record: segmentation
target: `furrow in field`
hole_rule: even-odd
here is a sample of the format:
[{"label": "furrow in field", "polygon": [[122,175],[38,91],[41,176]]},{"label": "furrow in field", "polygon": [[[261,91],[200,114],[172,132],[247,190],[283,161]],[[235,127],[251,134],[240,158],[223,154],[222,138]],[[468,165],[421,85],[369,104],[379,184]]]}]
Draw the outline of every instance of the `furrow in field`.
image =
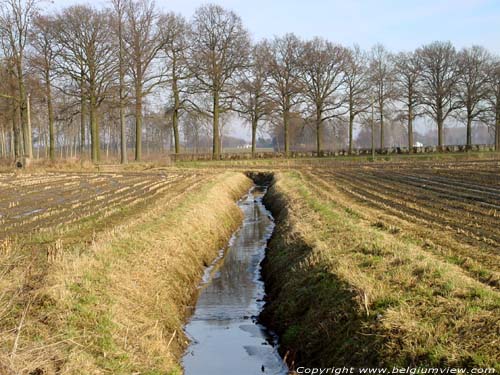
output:
[{"label": "furrow in field", "polygon": [[428,209],[423,206],[422,201],[412,202],[408,195],[397,197],[386,195],[386,189],[382,188],[374,181],[367,181],[368,186],[364,187],[354,178],[347,176],[342,176],[337,172],[333,178],[338,181],[337,186],[340,189],[354,195],[359,199],[370,203],[380,208],[393,211],[397,215],[402,215],[409,218],[409,220],[419,220],[424,224],[429,226],[440,227],[448,230],[452,229],[459,232],[459,235],[465,237],[464,239],[472,244],[481,247],[488,245],[498,250],[500,242],[500,236],[493,234],[488,231],[476,228],[472,231],[463,229],[464,225],[460,220],[453,220],[442,214],[440,209]]}]

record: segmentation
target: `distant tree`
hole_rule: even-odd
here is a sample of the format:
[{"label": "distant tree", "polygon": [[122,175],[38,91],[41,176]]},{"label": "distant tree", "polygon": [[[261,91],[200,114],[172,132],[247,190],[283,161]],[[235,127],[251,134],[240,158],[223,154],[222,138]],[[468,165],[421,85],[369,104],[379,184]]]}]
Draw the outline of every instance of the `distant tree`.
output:
[{"label": "distant tree", "polygon": [[301,42],[298,37],[293,34],[287,34],[284,36],[275,38],[270,42],[267,57],[266,56],[269,78],[269,84],[271,96],[275,106],[282,118],[284,135],[284,153],[288,157],[290,149],[290,139],[289,128],[290,116],[293,110],[303,99],[301,96],[302,92],[301,69],[302,49]]},{"label": "distant tree", "polygon": [[191,71],[195,79],[194,92],[209,97],[210,105],[206,111],[212,118],[213,149],[212,150],[213,158],[219,159],[221,151],[219,124],[221,113],[231,110],[236,84],[236,77],[247,67],[250,49],[250,40],[248,32],[244,27],[240,17],[233,12],[216,5],[210,4],[202,6],[196,10],[192,23],[192,40],[189,59]]},{"label": "distant tree", "polygon": [[35,18],[33,22],[33,28],[30,34],[30,41],[34,51],[31,61],[31,65],[41,76],[45,90],[45,98],[47,106],[49,138],[49,154],[50,160],[55,161],[55,138],[54,115],[52,91],[52,83],[55,73],[55,61],[58,55],[58,48],[54,42],[55,22],[54,17],[40,15]]},{"label": "distant tree", "polygon": [[417,110],[420,103],[420,100],[418,88],[420,79],[421,69],[420,61],[419,60],[414,52],[401,52],[394,57],[396,99],[405,105],[405,113],[403,117],[407,119],[408,146],[410,153],[414,145],[413,126],[413,122],[418,115]]},{"label": "distant tree", "polygon": [[255,156],[257,132],[260,121],[271,112],[271,107],[268,82],[268,75],[266,67],[266,54],[269,47],[266,42],[261,42],[253,47],[250,62],[249,68],[244,71],[240,80],[236,98],[235,109],[245,120],[249,121],[251,125],[252,141],[252,156]]},{"label": "distant tree", "polygon": [[[98,162],[100,158],[100,146],[99,133],[98,110],[104,99],[110,95],[111,89],[115,83],[117,64],[114,44],[108,29],[110,14],[106,11],[96,10],[90,7],[80,5],[67,8],[56,17],[56,40],[62,51],[59,65],[59,69],[74,81],[80,81],[81,108],[82,118],[86,102],[88,104],[90,119],[91,147],[91,157],[93,162]],[[84,129],[82,129],[82,136],[84,141]]]},{"label": "distant tree", "polygon": [[125,78],[127,70],[124,34],[124,20],[126,9],[126,0],[112,0],[114,15],[114,29],[116,37],[118,41],[118,74],[119,78],[118,89],[118,100],[120,123],[120,160],[121,164],[127,164],[127,149],[126,126],[125,116],[126,106],[125,100],[126,96]]},{"label": "distant tree", "polygon": [[394,79],[394,69],[392,56],[383,45],[377,44],[372,48],[370,56],[369,68],[370,82],[373,86],[374,96],[377,111],[379,115],[380,131],[380,148],[385,148],[384,122],[387,103],[394,98],[395,94]]},{"label": "distant tree", "polygon": [[346,49],[339,45],[335,45],[328,41],[318,38],[305,42],[302,63],[302,74],[304,94],[309,111],[313,116],[316,132],[316,148],[318,156],[321,156],[323,139],[322,132],[323,123],[339,115],[338,111],[343,105],[342,96],[339,91],[344,83],[344,67],[346,56]]},{"label": "distant tree", "polygon": [[161,17],[159,24],[161,29],[163,42],[163,51],[166,57],[167,72],[166,73],[166,80],[168,81],[171,93],[171,103],[168,107],[167,111],[171,116],[171,120],[174,138],[174,148],[175,154],[180,154],[180,141],[179,120],[183,110],[185,110],[188,102],[187,93],[187,82],[192,76],[188,62],[188,52],[190,40],[191,30],[189,23],[180,15],[170,13]]},{"label": "distant tree", "polygon": [[191,149],[193,153],[205,152],[210,149],[211,140],[209,138],[211,135],[212,123],[212,119],[208,118],[204,113],[194,111],[190,111],[185,114],[182,119],[186,147]]},{"label": "distant tree", "polygon": [[357,116],[365,111],[370,107],[369,88],[369,73],[367,63],[368,63],[366,54],[357,46],[348,50],[344,70],[345,77],[346,97],[347,112],[349,119],[349,145],[348,150],[349,154],[352,154],[353,146],[353,134],[354,122]]},{"label": "distant tree", "polygon": [[2,109],[0,112],[3,116],[4,126],[7,130],[10,126],[10,153],[13,158],[16,158],[22,155],[23,146],[20,126],[19,121],[19,112],[20,105],[17,92],[18,86],[14,71],[14,65],[11,58],[5,57],[1,60],[0,69],[0,99],[2,99],[3,104]]},{"label": "distant tree", "polygon": [[425,112],[427,114],[436,121],[438,132],[438,147],[442,148],[444,140],[444,122],[451,113],[460,107],[456,94],[457,94],[458,71],[457,56],[455,49],[450,42],[434,42],[418,49],[417,53],[422,68],[421,79],[421,97]]},{"label": "distant tree", "polygon": [[18,87],[18,100],[20,111],[21,127],[23,134],[23,149],[26,155],[31,158],[33,157],[31,126],[29,122],[28,105],[28,100],[25,83],[25,54],[28,42],[29,31],[33,20],[38,11],[36,0],[0,0],[0,39],[5,55],[9,56],[14,68],[12,71],[16,78]]},{"label": "distant tree", "polygon": [[130,61],[129,67],[133,83],[135,106],[135,119],[136,137],[135,160],[140,162],[142,155],[142,142],[143,102],[144,98],[151,93],[155,86],[161,83],[163,72],[157,69],[158,65],[154,63],[157,59],[164,44],[160,29],[157,24],[158,18],[158,13],[152,0],[127,0],[125,22],[126,26],[124,36],[127,54],[126,58]]},{"label": "distant tree", "polygon": [[489,93],[490,113],[493,114],[493,118],[495,134],[495,149],[500,152],[500,59],[497,55],[491,62],[488,69],[489,73],[489,82],[488,80]]},{"label": "distant tree", "polygon": [[470,48],[465,48],[459,52],[457,60],[458,68],[457,89],[458,105],[465,110],[467,132],[466,145],[469,150],[472,145],[472,122],[480,118],[488,109],[487,103],[488,93],[488,81],[490,78],[488,75],[488,67],[491,57],[487,50],[479,46],[474,46]]}]

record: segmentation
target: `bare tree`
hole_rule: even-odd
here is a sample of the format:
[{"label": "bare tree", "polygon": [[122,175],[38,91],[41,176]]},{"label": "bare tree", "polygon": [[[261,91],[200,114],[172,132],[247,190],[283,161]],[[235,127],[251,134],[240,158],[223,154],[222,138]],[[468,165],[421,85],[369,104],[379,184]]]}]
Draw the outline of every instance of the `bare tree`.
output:
[{"label": "bare tree", "polygon": [[246,120],[251,123],[252,145],[252,156],[255,156],[256,150],[256,145],[257,131],[261,120],[270,113],[271,107],[269,95],[268,78],[266,67],[266,56],[268,45],[265,41],[254,46],[252,51],[250,67],[244,73],[241,80],[237,94],[235,110]]},{"label": "bare tree", "polygon": [[488,88],[489,86],[489,95],[488,97],[490,105],[490,109],[489,113],[493,114],[494,127],[495,137],[495,150],[500,152],[500,59],[497,55],[491,62],[488,69],[489,75]]},{"label": "bare tree", "polygon": [[395,73],[395,83],[396,97],[405,107],[405,113],[403,117],[407,120],[408,142],[408,146],[410,153],[414,147],[413,122],[418,115],[417,110],[420,100],[418,89],[421,71],[421,66],[419,60],[414,52],[401,52],[394,57]]},{"label": "bare tree", "polygon": [[367,56],[357,45],[353,48],[348,50],[345,63],[344,71],[345,77],[346,97],[347,111],[349,119],[349,145],[348,150],[349,154],[352,154],[353,146],[353,132],[354,122],[357,116],[367,110],[370,105],[370,101],[368,97],[369,93],[369,73],[367,67]]},{"label": "bare tree", "polygon": [[80,81],[81,86],[82,116],[84,104],[87,98],[90,118],[91,150],[92,161],[97,163],[100,159],[100,148],[98,114],[99,107],[106,97],[110,95],[111,88],[115,85],[114,81],[117,65],[114,43],[108,31],[108,27],[111,15],[106,11],[99,11],[87,6],[72,6],[64,10],[57,18],[57,41],[65,52],[61,54],[61,61],[60,66],[63,72],[76,82]]},{"label": "bare tree", "polygon": [[208,111],[213,119],[213,158],[219,159],[221,147],[219,133],[219,126],[220,114],[231,109],[236,84],[235,79],[240,72],[248,66],[248,61],[250,45],[250,39],[247,31],[244,27],[239,16],[217,5],[202,5],[195,13],[192,24],[193,31],[190,58],[191,70],[195,78],[196,86],[194,91],[200,94],[210,95],[212,105]]},{"label": "bare tree", "polygon": [[124,32],[125,0],[112,0],[115,22],[115,27],[116,37],[118,40],[118,69],[119,81],[118,85],[120,128],[120,160],[121,164],[127,164],[127,145],[126,132],[125,109],[126,90],[125,83],[125,77],[127,69],[125,58],[124,41]]},{"label": "bare tree", "polygon": [[27,46],[29,30],[33,18],[37,12],[37,4],[36,0],[0,0],[0,37],[4,50],[8,49],[7,53],[12,59],[13,65],[18,87],[18,100],[20,108],[21,128],[22,128],[24,143],[24,151],[29,158],[33,157],[32,144],[32,137],[29,120],[27,97],[24,74],[25,52]]},{"label": "bare tree", "polygon": [[158,13],[155,8],[154,2],[150,0],[128,0],[126,8],[126,25],[125,40],[128,53],[127,57],[130,61],[130,69],[134,88],[135,110],[136,139],[135,160],[140,162],[142,154],[142,142],[143,102],[144,98],[151,93],[155,86],[161,83],[162,72],[157,69],[158,65],[154,63],[158,56],[163,44],[160,30],[157,24],[158,17]]},{"label": "bare tree", "polygon": [[2,61],[0,73],[0,98],[3,99],[4,105],[2,112],[6,121],[5,125],[6,129],[8,127],[7,123],[10,122],[10,131],[11,135],[10,140],[10,152],[13,158],[17,158],[23,154],[22,134],[19,122],[19,103],[17,91],[18,87],[14,71],[14,64],[11,58],[5,57]]},{"label": "bare tree", "polygon": [[282,118],[284,134],[284,151],[286,156],[289,156],[290,146],[290,136],[289,131],[290,115],[293,110],[303,99],[301,96],[302,91],[301,70],[302,49],[301,42],[298,37],[293,34],[287,34],[282,37],[276,37],[270,44],[268,55],[266,58],[268,62],[269,85],[272,99],[275,106]]},{"label": "bare tree", "polygon": [[438,128],[438,147],[442,148],[444,140],[444,122],[451,113],[460,107],[456,95],[458,76],[456,53],[455,49],[450,42],[434,42],[418,49],[417,52],[422,68],[421,79],[421,88],[422,102],[425,112],[435,120]]},{"label": "bare tree", "polygon": [[394,70],[392,56],[383,45],[378,44],[373,47],[371,51],[369,68],[370,72],[370,82],[372,83],[374,90],[374,97],[376,104],[376,108],[379,115],[380,131],[380,148],[385,148],[384,123],[387,102],[394,98]]},{"label": "bare tree", "polygon": [[163,48],[166,58],[166,63],[168,67],[166,75],[169,83],[171,94],[171,102],[168,106],[167,113],[171,115],[171,120],[174,138],[174,150],[175,154],[180,154],[180,143],[179,120],[183,110],[185,110],[188,99],[186,95],[187,91],[187,81],[192,77],[188,62],[188,53],[191,31],[190,26],[186,20],[180,15],[169,13],[161,18],[159,23],[162,31],[162,38],[164,42]]},{"label": "bare tree", "polygon": [[337,111],[343,106],[343,99],[339,92],[344,82],[344,65],[346,57],[346,49],[339,45],[335,45],[328,41],[319,38],[315,38],[305,43],[302,64],[302,77],[304,82],[303,89],[307,105],[311,109],[307,112],[312,113],[316,130],[316,147],[318,156],[321,156],[322,148],[322,127],[324,122],[340,115]]},{"label": "bare tree", "polygon": [[472,145],[472,123],[488,110],[487,102],[488,94],[488,81],[490,78],[488,75],[488,67],[491,57],[487,50],[479,46],[474,46],[470,48],[465,48],[459,52],[457,60],[459,72],[457,82],[458,80],[457,94],[458,100],[457,104],[465,110],[467,132],[466,145],[469,150]]},{"label": "bare tree", "polygon": [[[63,100],[62,110],[60,121],[69,123],[75,114],[80,114],[80,137],[79,148],[80,158],[84,159],[85,155],[86,134],[88,107],[88,93],[87,84],[88,70],[85,60],[86,50],[88,50],[83,40],[83,35],[81,30],[74,29],[68,31],[64,28],[70,23],[78,23],[78,16],[64,19],[64,14],[78,13],[89,11],[75,8],[66,10],[62,13],[55,16],[54,35],[54,42],[58,51],[54,64],[56,72],[56,78],[53,87]],[[73,111],[72,108],[78,105],[80,110]],[[78,103],[73,103],[74,100],[78,100]],[[69,21],[65,24],[63,21]],[[56,135],[56,144],[58,138]]]},{"label": "bare tree", "polygon": [[45,90],[45,98],[47,106],[49,138],[49,154],[50,160],[55,161],[55,139],[54,116],[52,89],[52,82],[55,72],[55,60],[58,54],[57,47],[54,42],[54,31],[55,25],[54,18],[50,16],[37,16],[33,22],[33,29],[30,35],[30,41],[34,51],[35,52],[31,59],[31,65],[41,76]]}]

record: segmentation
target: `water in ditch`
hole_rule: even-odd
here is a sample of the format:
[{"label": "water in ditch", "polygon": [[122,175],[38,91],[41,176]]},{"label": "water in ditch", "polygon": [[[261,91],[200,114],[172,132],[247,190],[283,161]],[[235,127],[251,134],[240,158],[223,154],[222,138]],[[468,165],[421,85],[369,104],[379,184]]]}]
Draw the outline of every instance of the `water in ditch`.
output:
[{"label": "water in ditch", "polygon": [[223,255],[213,266],[207,269],[193,316],[184,329],[192,342],[183,358],[184,375],[217,375],[228,374],[249,375],[268,374],[279,375],[288,373],[287,368],[278,354],[273,336],[261,325],[256,322],[256,318],[263,308],[264,285],[260,277],[260,264],[264,256],[267,241],[275,227],[271,216],[262,203],[262,198],[265,192],[265,187],[254,187],[238,204],[244,215],[244,221],[240,228],[232,237]]}]

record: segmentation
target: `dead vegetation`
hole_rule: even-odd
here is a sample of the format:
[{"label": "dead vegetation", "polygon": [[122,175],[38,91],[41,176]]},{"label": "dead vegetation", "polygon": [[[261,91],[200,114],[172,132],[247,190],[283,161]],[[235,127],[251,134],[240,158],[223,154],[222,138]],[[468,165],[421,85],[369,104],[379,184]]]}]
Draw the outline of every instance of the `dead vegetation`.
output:
[{"label": "dead vegetation", "polygon": [[94,218],[108,217],[120,211],[132,209],[136,206],[152,201],[170,191],[175,191],[175,187],[180,183],[193,182],[198,178],[196,173],[122,173],[53,173],[38,173],[17,175],[13,174],[6,174],[0,175],[0,188],[2,192],[0,199],[0,209],[2,213],[0,217],[0,239],[8,237],[21,236],[26,234],[37,235],[56,230],[60,233],[75,223]]},{"label": "dead vegetation", "polygon": [[148,171],[122,170],[35,173],[31,170],[0,175],[0,373],[39,374],[179,374],[177,360],[186,343],[181,326],[190,309],[200,274],[235,227],[240,213],[232,202],[249,187],[250,181],[239,172],[214,173],[202,167],[241,170],[276,171],[278,178],[267,200],[279,221],[265,267],[270,299],[263,319],[279,332],[286,361],[314,366],[365,365],[499,366],[498,338],[500,334],[499,257],[499,192],[498,160],[409,160],[365,162],[317,159],[193,164],[184,169],[151,167]]},{"label": "dead vegetation", "polygon": [[[265,270],[269,288],[269,301],[263,318],[281,335],[282,350],[291,364],[298,363],[310,366],[400,366],[407,365],[432,366],[499,367],[498,338],[500,334],[500,296],[499,291],[470,273],[467,269],[447,260],[445,256],[431,248],[433,239],[418,236],[427,232],[410,232],[411,224],[404,225],[404,220],[386,220],[391,212],[386,205],[376,210],[366,206],[372,201],[359,199],[343,193],[340,187],[346,185],[345,171],[328,172],[318,170],[311,172],[286,172],[280,174],[268,200],[278,219],[277,231],[271,243]],[[378,180],[355,182],[353,178],[350,188],[377,189]],[[475,253],[482,250],[469,244],[470,258],[475,259]],[[416,192],[413,188],[408,193],[408,205]],[[440,228],[441,237],[449,236],[445,230]],[[489,263],[480,263],[488,270]],[[354,172],[362,176],[368,172]]]},{"label": "dead vegetation", "polygon": [[307,178],[322,187],[327,195],[333,184],[335,191],[343,193],[344,201],[354,200],[363,206],[362,215],[375,226],[403,237],[412,238],[426,249],[441,257],[444,261],[459,265],[471,276],[497,289],[500,288],[500,256],[498,252],[500,245],[499,219],[500,201],[500,180],[497,162],[469,162],[456,165],[450,164],[426,166],[422,165],[406,165],[403,169],[392,165],[374,168],[366,167],[360,170],[350,168],[338,169],[334,171],[313,171],[307,174]]},{"label": "dead vegetation", "polygon": [[[101,189],[104,199],[91,198],[88,202],[98,202],[91,219],[84,215],[78,220],[64,226],[64,232],[49,230],[38,245],[29,234],[16,237],[4,237],[0,250],[0,343],[2,371],[20,374],[86,374],[177,373],[177,359],[186,343],[182,330],[182,325],[191,305],[198,281],[206,263],[210,262],[239,223],[240,214],[234,202],[250,187],[250,180],[241,174],[227,173],[218,175],[184,175],[168,185],[163,195],[154,193],[163,186],[161,176],[83,176],[82,182],[94,178]],[[120,189],[136,185],[141,187],[129,200],[149,199],[149,203],[141,201],[130,210],[126,206],[128,201],[122,197],[117,202],[116,213],[106,214],[115,201],[112,194],[125,194],[135,189]],[[79,189],[64,190],[65,181],[73,185],[74,180],[67,177],[56,184],[66,195]],[[24,185],[29,188],[34,177],[25,176]],[[68,206],[78,204],[77,198],[68,200]],[[38,180],[32,184],[42,188],[45,182]],[[22,199],[18,209],[23,209],[26,199]],[[113,185],[115,189],[105,190],[107,185]],[[73,211],[87,206],[84,202]],[[49,190],[41,188],[35,190],[42,192]]]}]

